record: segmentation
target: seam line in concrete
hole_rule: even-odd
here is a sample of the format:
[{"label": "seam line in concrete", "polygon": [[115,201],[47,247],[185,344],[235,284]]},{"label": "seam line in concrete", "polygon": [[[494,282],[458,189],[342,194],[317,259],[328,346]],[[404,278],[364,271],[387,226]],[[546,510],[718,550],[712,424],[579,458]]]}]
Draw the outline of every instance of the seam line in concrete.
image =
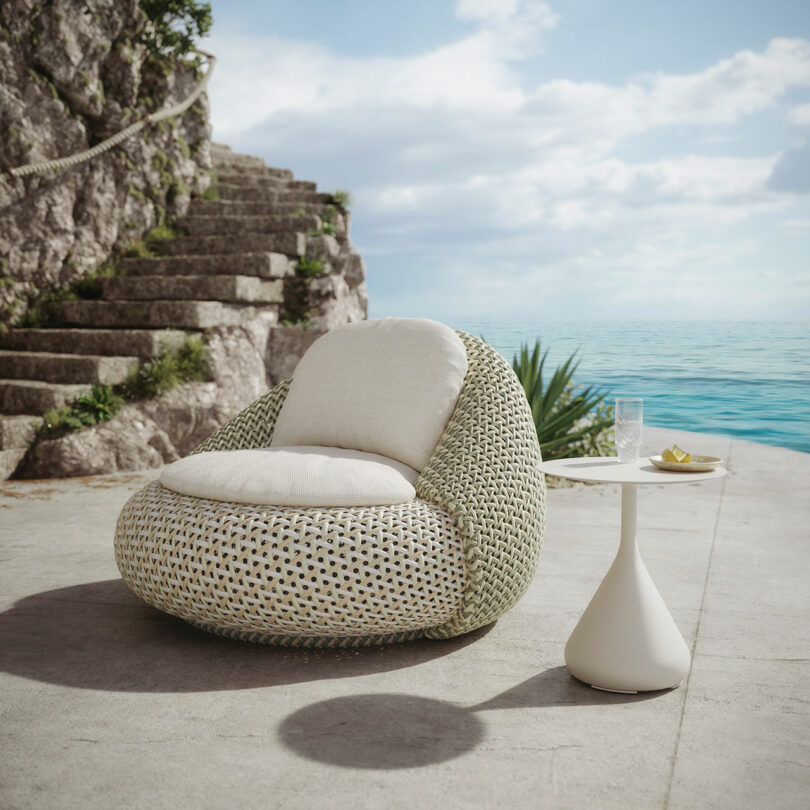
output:
[{"label": "seam line in concrete", "polygon": [[[663,805],[664,810],[669,810],[671,794],[678,755],[685,713],[689,695],[689,689],[701,624],[717,538],[720,519],[724,500],[725,488],[728,474],[721,479],[721,487],[712,540],[706,572],[694,638],[690,652],[692,661],[684,686],[684,694],[677,731],[675,748],[673,754],[667,790]],[[730,464],[733,442],[729,441],[726,456],[726,465]]]}]

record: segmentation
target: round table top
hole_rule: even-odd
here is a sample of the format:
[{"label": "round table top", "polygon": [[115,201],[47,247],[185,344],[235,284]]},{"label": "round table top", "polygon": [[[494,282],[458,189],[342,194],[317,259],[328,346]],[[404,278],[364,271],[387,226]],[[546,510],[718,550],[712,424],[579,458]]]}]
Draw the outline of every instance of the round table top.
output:
[{"label": "round table top", "polygon": [[643,457],[632,463],[620,463],[616,457],[582,457],[561,459],[543,462],[540,467],[542,472],[559,477],[596,483],[660,484],[693,483],[719,478],[726,474],[726,469],[721,467],[705,472],[681,472],[661,470],[653,465],[648,458]]}]

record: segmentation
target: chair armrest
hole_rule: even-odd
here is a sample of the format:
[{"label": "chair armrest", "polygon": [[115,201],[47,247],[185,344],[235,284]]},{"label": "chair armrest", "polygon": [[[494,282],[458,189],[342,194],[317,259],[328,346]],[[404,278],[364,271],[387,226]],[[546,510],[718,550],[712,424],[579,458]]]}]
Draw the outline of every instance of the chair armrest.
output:
[{"label": "chair armrest", "polygon": [[258,448],[269,446],[277,418],[290,386],[291,379],[287,379],[275,386],[223,425],[190,453],[194,454],[207,451]]},{"label": "chair armrest", "polygon": [[545,479],[540,469],[541,453],[527,398],[516,375],[501,355],[477,337],[458,332],[467,349],[468,370],[456,408],[434,452],[415,484],[417,497],[433,502],[451,515],[464,539],[468,583],[461,606],[452,620],[427,632],[433,638],[451,637],[490,623],[520,600],[533,579],[542,546],[545,516]]}]

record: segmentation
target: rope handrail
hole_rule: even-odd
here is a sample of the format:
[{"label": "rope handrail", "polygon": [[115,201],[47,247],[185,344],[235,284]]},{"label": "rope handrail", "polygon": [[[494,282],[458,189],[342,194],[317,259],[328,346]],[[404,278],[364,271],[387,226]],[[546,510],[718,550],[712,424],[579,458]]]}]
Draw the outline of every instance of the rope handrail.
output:
[{"label": "rope handrail", "polygon": [[14,168],[6,169],[6,174],[16,178],[62,170],[87,161],[107,151],[148,125],[179,115],[187,110],[204,91],[212,73],[216,59],[212,54],[198,49],[193,50],[208,61],[208,68],[205,74],[189,96],[183,101],[171,107],[147,115],[91,148],[68,156],[38,163],[33,163]]}]

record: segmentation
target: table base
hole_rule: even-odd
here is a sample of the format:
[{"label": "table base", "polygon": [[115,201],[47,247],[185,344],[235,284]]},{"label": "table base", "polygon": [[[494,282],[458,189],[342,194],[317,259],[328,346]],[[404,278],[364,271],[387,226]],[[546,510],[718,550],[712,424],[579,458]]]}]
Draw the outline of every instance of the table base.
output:
[{"label": "table base", "polygon": [[690,652],[641,559],[636,541],[637,517],[637,485],[622,483],[622,521],[620,546],[615,559],[573,632],[565,648],[565,659],[571,675],[601,690],[629,693],[676,688],[687,675],[691,662]]}]

